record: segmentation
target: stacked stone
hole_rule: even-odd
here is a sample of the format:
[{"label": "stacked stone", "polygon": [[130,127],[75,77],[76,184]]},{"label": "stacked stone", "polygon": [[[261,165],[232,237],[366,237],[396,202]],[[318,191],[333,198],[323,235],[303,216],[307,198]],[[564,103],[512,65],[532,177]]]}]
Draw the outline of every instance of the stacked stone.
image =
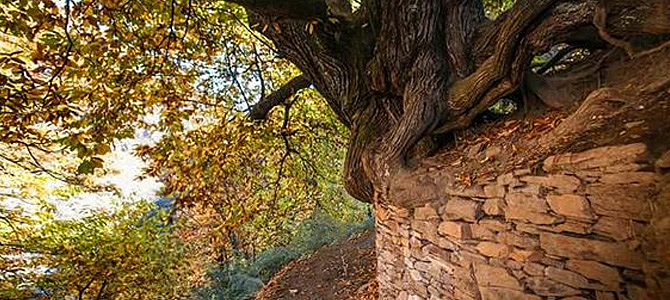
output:
[{"label": "stacked stone", "polygon": [[[485,300],[526,299],[605,300],[670,299],[670,268],[667,248],[670,235],[660,235],[654,224],[670,224],[670,219],[659,204],[670,203],[670,190],[662,158],[654,165],[639,162],[648,153],[644,143],[621,146],[599,148],[580,153],[556,155],[545,160],[541,171],[519,170],[493,178],[464,189],[459,189],[447,184],[441,186],[444,196],[428,200],[421,207],[405,208],[379,204],[377,208],[377,225],[378,277],[381,299],[480,299]],[[425,191],[416,190],[416,195],[427,195]],[[433,178],[433,182],[444,182],[443,178]],[[437,172],[431,176],[444,176]]]}]

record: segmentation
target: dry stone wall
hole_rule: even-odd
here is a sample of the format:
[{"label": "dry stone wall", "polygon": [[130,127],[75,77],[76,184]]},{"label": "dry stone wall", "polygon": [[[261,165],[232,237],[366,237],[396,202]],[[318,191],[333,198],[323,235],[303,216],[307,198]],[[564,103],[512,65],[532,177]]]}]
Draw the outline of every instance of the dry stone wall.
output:
[{"label": "dry stone wall", "polygon": [[377,244],[380,299],[416,300],[421,299],[498,300],[515,299],[528,300],[551,299],[578,300],[588,299],[607,300],[670,299],[670,205],[670,188],[667,170],[670,166],[670,151],[653,160],[644,143],[593,149],[585,152],[559,155],[547,158],[538,170],[521,169],[477,183],[466,188],[455,188],[453,175],[437,170],[414,176],[416,181],[391,191],[392,196],[416,200],[422,204],[416,208],[377,204]]}]

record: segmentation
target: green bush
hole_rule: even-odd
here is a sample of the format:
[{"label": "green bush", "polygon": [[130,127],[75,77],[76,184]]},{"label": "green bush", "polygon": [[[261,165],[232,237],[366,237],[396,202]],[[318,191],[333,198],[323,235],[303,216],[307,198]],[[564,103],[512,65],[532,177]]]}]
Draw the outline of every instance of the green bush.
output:
[{"label": "green bush", "polygon": [[[4,273],[0,293],[0,299],[25,299],[38,295],[50,299],[100,299],[119,300],[144,298],[173,300],[189,298],[187,248],[171,228],[165,226],[166,217],[164,213],[155,213],[157,208],[144,204],[123,207],[112,213],[95,212],[84,218],[71,220],[56,219],[51,212],[41,212],[16,225],[13,235],[2,235],[3,246],[10,242],[14,246],[13,273]],[[0,247],[1,251],[8,251],[6,247]]]},{"label": "green bush", "polygon": [[266,251],[254,258],[249,260],[239,257],[223,265],[212,267],[209,273],[210,285],[195,290],[196,298],[200,300],[236,300],[251,299],[258,290],[277,272],[284,266],[291,261],[312,253],[326,245],[364,231],[374,226],[374,220],[370,218],[361,223],[348,223],[340,221],[317,209],[311,217],[302,222],[297,228],[291,240],[287,245]]}]

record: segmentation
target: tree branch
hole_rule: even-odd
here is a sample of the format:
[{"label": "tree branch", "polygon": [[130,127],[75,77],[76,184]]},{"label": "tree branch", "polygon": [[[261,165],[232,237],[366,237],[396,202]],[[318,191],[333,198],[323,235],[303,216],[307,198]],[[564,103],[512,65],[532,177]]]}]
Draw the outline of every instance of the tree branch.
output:
[{"label": "tree branch", "polygon": [[311,86],[311,81],[303,74],[294,78],[274,92],[260,100],[251,110],[248,117],[252,120],[264,120],[272,108],[285,102],[290,97],[300,90]]},{"label": "tree branch", "polygon": [[327,15],[328,8],[324,0],[283,0],[279,1],[275,0],[229,0],[228,2],[235,3],[260,14],[282,18],[295,19],[310,19],[322,17],[326,17]]},{"label": "tree branch", "polygon": [[[546,51],[550,47],[559,43],[592,49],[607,47],[603,35],[605,11],[612,11],[607,17],[610,32],[624,37],[637,35],[670,33],[670,26],[660,26],[668,17],[660,12],[658,4],[666,0],[649,0],[643,5],[636,1],[627,0],[606,2],[607,10],[602,6],[603,2],[596,0],[568,1],[561,0],[531,2],[527,1],[519,2],[509,11],[494,23],[485,25],[475,42],[474,50],[478,70],[468,77],[454,84],[449,94],[449,103],[452,113],[449,120],[433,133],[440,134],[465,128],[471,124],[475,117],[484,111],[497,100],[513,91],[519,86],[528,61],[532,56]],[[631,55],[630,47],[626,45],[615,45],[625,49]]]},{"label": "tree branch", "polygon": [[440,134],[467,127],[475,117],[488,108],[496,100],[514,90],[521,81],[522,70],[525,66],[522,61],[528,53],[520,53],[519,48],[523,48],[522,41],[529,26],[540,16],[555,4],[558,0],[542,0],[533,2],[527,1],[519,2],[505,15],[505,19],[500,24],[494,52],[475,72],[466,78],[455,83],[449,92],[448,99],[448,105],[452,115],[449,121],[433,133]]}]

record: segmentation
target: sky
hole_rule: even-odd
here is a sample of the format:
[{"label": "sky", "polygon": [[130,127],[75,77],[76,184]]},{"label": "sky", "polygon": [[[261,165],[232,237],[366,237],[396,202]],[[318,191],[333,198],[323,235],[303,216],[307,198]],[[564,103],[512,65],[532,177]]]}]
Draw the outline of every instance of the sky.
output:
[{"label": "sky", "polygon": [[46,181],[43,186],[37,187],[35,191],[18,188],[23,185],[10,176],[0,177],[0,194],[22,195],[21,199],[10,197],[0,197],[0,206],[7,208],[22,208],[26,214],[31,214],[39,209],[40,204],[35,197],[41,193],[47,195],[45,200],[56,208],[55,217],[62,219],[74,219],[83,217],[92,211],[112,211],[125,203],[140,201],[156,201],[158,198],[157,193],[163,185],[154,178],[148,177],[141,180],[137,178],[142,174],[146,163],[139,158],[133,155],[133,150],[139,145],[153,144],[160,138],[160,134],[153,134],[145,130],[137,130],[135,138],[117,141],[111,152],[103,157],[106,168],[110,170],[106,175],[96,179],[95,183],[107,185],[112,184],[118,188],[118,194],[110,192],[98,193],[82,193],[66,198],[58,195],[56,191],[64,187],[65,183],[44,175],[40,178]]},{"label": "sky", "polygon": [[103,158],[111,172],[95,181],[101,184],[113,184],[119,189],[120,195],[115,195],[111,193],[85,193],[66,200],[54,199],[58,212],[58,216],[64,218],[75,218],[83,216],[90,210],[112,210],[122,204],[137,201],[154,201],[158,198],[157,193],[162,185],[155,178],[147,177],[141,180],[137,178],[142,174],[142,170],[147,164],[138,157],[133,155],[133,151],[138,145],[153,144],[160,138],[160,134],[152,134],[145,130],[137,130],[134,139],[127,139],[116,142],[113,150]]}]

